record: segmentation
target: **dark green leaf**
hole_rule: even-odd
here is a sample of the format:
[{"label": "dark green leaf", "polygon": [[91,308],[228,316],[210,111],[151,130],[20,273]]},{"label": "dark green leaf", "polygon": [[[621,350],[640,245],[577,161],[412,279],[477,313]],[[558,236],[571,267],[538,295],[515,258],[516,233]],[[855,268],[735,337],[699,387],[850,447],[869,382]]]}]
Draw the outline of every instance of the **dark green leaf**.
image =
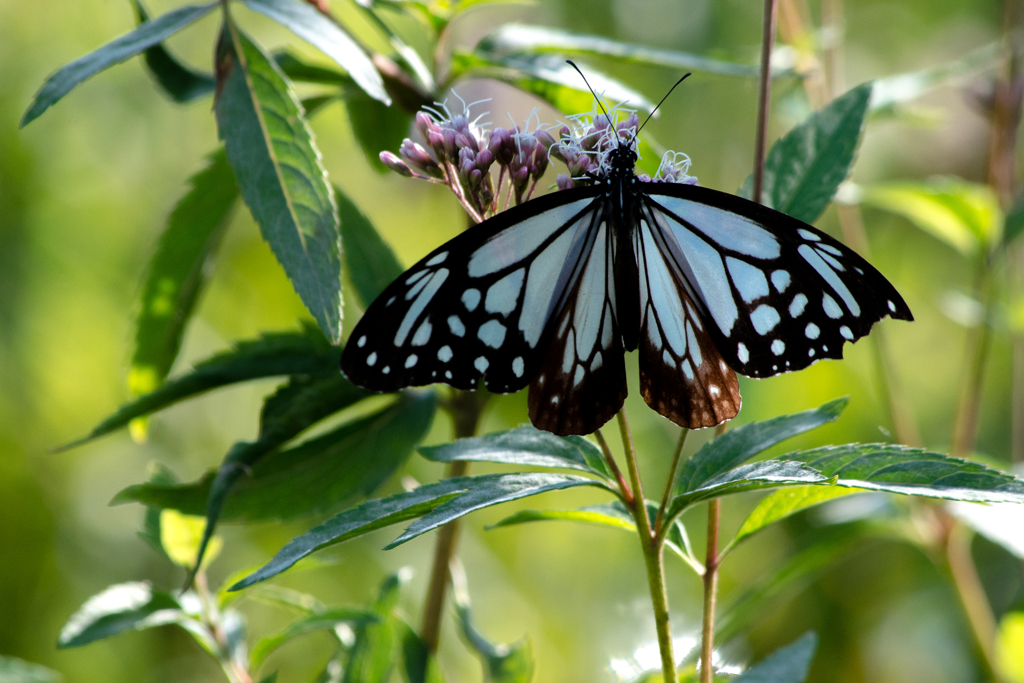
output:
[{"label": "dark green leaf", "polygon": [[[162,543],[161,520],[161,508],[149,506],[146,510],[144,518],[143,529],[137,533],[146,543],[163,556],[169,558]],[[148,480],[148,484],[171,486],[177,484],[177,479],[170,470],[160,463],[154,462],[149,465],[150,476]]]},{"label": "dark green leaf", "polygon": [[789,488],[777,491],[766,497],[750,512],[735,536],[733,543],[738,543],[770,525],[806,508],[826,502],[835,498],[856,493],[854,489],[838,487],[809,486]]},{"label": "dark green leaf", "polygon": [[[182,64],[161,44],[157,44],[145,50],[144,59],[149,71],[165,93],[178,103],[186,103],[215,92],[216,82],[212,76],[195,72]],[[142,24],[149,21],[149,15],[139,0],[132,0],[138,23]]]},{"label": "dark green leaf", "polygon": [[337,626],[344,623],[356,625],[378,621],[378,617],[374,612],[363,609],[345,608],[332,608],[303,616],[289,624],[281,633],[261,640],[254,647],[251,655],[252,669],[258,669],[268,655],[283,645],[299,637],[310,633],[333,630]]},{"label": "dark green leaf", "polygon": [[526,466],[583,470],[609,479],[613,478],[599,448],[591,442],[581,437],[562,437],[531,427],[522,427],[512,430],[464,439],[438,446],[420,448],[420,453],[428,459],[438,462],[469,461],[490,462]]},{"label": "dark green leaf", "polygon": [[[520,54],[493,58],[486,55],[456,51],[452,56],[450,80],[473,78],[488,78],[510,84],[547,102],[560,111],[567,113],[589,112],[592,108],[594,98],[576,71],[556,55],[528,55]],[[616,80],[587,65],[580,64],[592,87],[610,102],[628,102],[630,107],[649,112],[653,110],[654,105],[639,93]]]},{"label": "dark green leaf", "polygon": [[337,86],[344,92],[357,87],[351,77],[346,73],[333,69],[310,63],[288,51],[274,53],[273,59],[289,79],[293,81],[300,81],[323,85]]},{"label": "dark green leaf", "polygon": [[[560,56],[568,54],[593,54],[610,57],[628,63],[663,66],[680,71],[694,71],[734,77],[755,78],[759,77],[759,67],[722,61],[682,52],[656,49],[640,45],[623,43],[599,36],[579,34],[546,27],[515,24],[507,24],[488,35],[479,43],[476,49],[484,54],[495,55],[505,55],[519,53],[553,53]],[[775,70],[774,76],[792,74],[791,70]]]},{"label": "dark green leaf", "polygon": [[[819,217],[849,174],[863,127],[872,90],[872,83],[866,83],[851,90],[812,115],[774,144],[767,157],[764,170],[762,203],[805,222],[812,223]],[[739,194],[749,199],[752,193],[752,177],[748,177]]]},{"label": "dark green leaf", "polygon": [[191,5],[178,8],[142,25],[98,49],[66,65],[50,76],[39,90],[19,124],[23,127],[34,120],[84,80],[157,44],[193,23],[218,6],[218,1],[200,6]]},{"label": "dark green leaf", "polygon": [[192,371],[165,384],[158,389],[127,404],[97,426],[86,436],[60,448],[62,450],[76,446],[125,426],[133,419],[145,416],[185,399],[210,390],[235,383],[283,375],[299,374],[318,376],[337,374],[340,361],[340,350],[330,345],[317,329],[308,326],[303,332],[278,333],[268,334],[258,339],[240,342],[232,349],[216,355],[196,365]]},{"label": "dark green leaf", "polygon": [[688,491],[673,498],[667,514],[668,518],[672,519],[688,507],[701,501],[741,492],[784,486],[791,486],[829,483],[829,479],[810,467],[805,467],[793,461],[779,460],[765,460],[736,467],[711,478],[695,489]]},{"label": "dark green leaf", "polygon": [[777,650],[757,664],[743,672],[740,676],[734,679],[735,683],[801,683],[805,681],[818,644],[817,635],[812,631],[805,634],[791,644]]},{"label": "dark green leaf", "polygon": [[370,611],[378,618],[376,622],[362,624],[357,628],[355,641],[348,664],[344,673],[343,683],[386,683],[394,667],[396,650],[399,646],[399,634],[394,624],[393,613],[397,605],[401,586],[406,580],[409,571],[405,570],[396,573],[387,578],[382,585],[377,599]]},{"label": "dark green leaf", "polygon": [[5,683],[61,683],[63,676],[58,672],[38,664],[31,663],[14,657],[0,655],[0,682]]},{"label": "dark green leaf", "polygon": [[112,636],[130,629],[143,629],[158,625],[176,622],[183,614],[179,603],[168,593],[156,590],[147,582],[135,582],[114,585],[89,599],[67,622],[61,630],[58,640],[58,648],[75,647]]},{"label": "dark green leaf", "polygon": [[218,77],[222,85],[215,107],[219,131],[245,200],[263,235],[291,280],[296,291],[330,340],[337,341],[340,336],[341,306],[341,263],[337,208],[313,136],[289,81],[265,52],[242,34],[231,22],[227,20],[218,48]]},{"label": "dark green leaf", "polygon": [[985,465],[940,453],[891,444],[848,444],[814,449],[783,455],[781,459],[804,464],[830,478],[837,478],[836,485],[910,495],[975,502],[1024,502],[1024,480]]},{"label": "dark green leaf", "polygon": [[452,572],[453,596],[460,633],[467,644],[481,660],[484,683],[530,683],[534,670],[534,663],[532,643],[527,637],[511,645],[491,643],[476,627],[472,617],[470,600],[465,574],[460,565],[455,565]]},{"label": "dark green leaf", "polygon": [[1009,212],[1005,218],[1003,233],[1003,243],[1008,245],[1017,239],[1024,231],[1024,202],[1018,202]]},{"label": "dark green leaf", "polygon": [[703,485],[712,478],[737,466],[782,441],[836,420],[849,401],[845,397],[824,404],[816,409],[755,423],[751,423],[727,432],[702,446],[697,453],[681,466],[674,485],[674,495],[694,490]]},{"label": "dark green leaf", "polygon": [[370,221],[347,195],[336,187],[335,194],[338,203],[346,271],[360,301],[364,307],[368,307],[385,288],[403,272],[403,268],[392,250],[376,230]]},{"label": "dark green leaf", "polygon": [[275,671],[260,680],[260,683],[276,683],[278,675],[278,671]]},{"label": "dark green leaf", "polygon": [[380,152],[386,150],[396,150],[401,146],[403,139],[408,135],[412,116],[397,106],[389,106],[369,97],[350,97],[345,102],[354,136],[367,160],[374,169],[383,174],[389,170],[379,159]]},{"label": "dark green leaf", "polygon": [[129,378],[129,388],[136,394],[150,393],[163,383],[179,351],[184,331],[206,282],[210,268],[238,194],[235,177],[222,150],[210,155],[208,167],[192,177],[192,189],[181,199],[168,219],[168,224],[150,261],[142,293],[136,325],[135,345]]},{"label": "dark green leaf", "polygon": [[446,683],[435,656],[431,655],[422,639],[408,623],[396,614],[392,621],[400,642],[402,658],[402,672],[404,676],[405,683]]},{"label": "dark green leaf", "polygon": [[301,0],[243,0],[244,4],[251,10],[261,13],[288,28],[301,38],[312,44],[340,65],[370,97],[385,103],[390,103],[390,99],[384,89],[383,82],[373,63],[352,38],[336,23],[308,3]]}]

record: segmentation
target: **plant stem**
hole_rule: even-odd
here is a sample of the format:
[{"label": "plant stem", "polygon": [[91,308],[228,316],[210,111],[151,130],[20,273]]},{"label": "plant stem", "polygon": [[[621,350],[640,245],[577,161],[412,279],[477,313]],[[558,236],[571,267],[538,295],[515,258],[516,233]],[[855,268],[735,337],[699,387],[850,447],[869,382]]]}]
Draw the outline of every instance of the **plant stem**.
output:
[{"label": "plant stem", "polygon": [[700,683],[711,683],[713,675],[712,659],[714,643],[714,628],[719,559],[718,552],[720,509],[720,499],[715,498],[709,502],[708,513],[707,547],[705,561],[705,569],[703,577],[703,614],[701,660]]},{"label": "plant stem", "polygon": [[678,679],[672,641],[667,593],[664,576],[663,555],[663,545],[653,534],[644,496],[634,448],[624,410],[621,410],[617,416],[626,456],[627,465],[634,492],[633,512],[646,565],[662,664],[664,683],[677,683]]},{"label": "plant stem", "polygon": [[995,648],[997,624],[987,597],[979,578],[971,554],[971,533],[967,528],[949,518],[950,530],[946,539],[946,557],[951,575],[965,612],[969,624],[974,635],[986,675],[990,680],[1003,681],[997,672]]},{"label": "plant stem", "polygon": [[630,488],[624,478],[600,429],[594,433],[599,443],[605,458],[617,481],[626,503],[632,506],[634,497]]},{"label": "plant stem", "polygon": [[761,203],[766,145],[771,83],[771,55],[773,48],[776,29],[777,7],[777,0],[764,0],[764,10],[762,44],[760,80],[757,119],[752,200],[757,203]]},{"label": "plant stem", "polygon": [[664,518],[669,502],[674,485],[679,465],[681,461],[681,455],[689,430],[683,427],[673,457],[672,463],[661,502],[657,514],[656,520],[654,526],[654,534],[659,537],[663,536],[662,529]]},{"label": "plant stem", "polygon": [[[450,562],[455,550],[460,526],[458,519],[445,525],[439,530],[428,588],[420,635],[429,653],[436,653],[439,644],[441,620],[450,576]],[[449,404],[449,412],[452,419],[455,439],[472,436],[476,433],[482,412],[487,399],[486,393],[481,390],[476,392],[462,391],[455,391]],[[450,464],[446,474],[446,478],[465,476],[468,472],[469,462],[457,461]]]},{"label": "plant stem", "polygon": [[960,401],[954,426],[951,451],[952,455],[965,457],[970,455],[976,444],[978,422],[984,377],[991,345],[991,330],[990,323],[994,300],[994,290],[988,272],[988,265],[983,256],[979,263],[978,279],[982,293],[984,314],[981,323],[970,331],[968,342],[968,356],[971,360],[964,378]]}]

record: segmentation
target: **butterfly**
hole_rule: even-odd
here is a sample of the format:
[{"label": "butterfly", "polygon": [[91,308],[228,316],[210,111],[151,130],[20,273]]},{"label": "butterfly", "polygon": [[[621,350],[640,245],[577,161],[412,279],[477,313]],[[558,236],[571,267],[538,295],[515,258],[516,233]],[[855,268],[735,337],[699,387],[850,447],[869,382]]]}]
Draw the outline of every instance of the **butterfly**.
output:
[{"label": "butterfly", "polygon": [[742,405],[736,373],[759,378],[802,369],[824,358],[841,358],[844,344],[862,338],[881,318],[914,319],[896,288],[862,257],[824,233],[788,215],[732,195],[694,185],[644,181],[635,172],[634,140],[623,140],[616,134],[589,186],[561,190],[520,204],[480,223],[431,252],[399,277],[371,304],[351,334],[341,357],[341,369],[354,384],[378,392],[439,382],[464,390],[484,385],[490,392],[510,393],[529,386],[529,418],[536,427],[561,435],[590,434],[621,410],[627,393],[624,352],[639,349],[640,392],[650,408],[687,429],[713,426],[734,417]]}]

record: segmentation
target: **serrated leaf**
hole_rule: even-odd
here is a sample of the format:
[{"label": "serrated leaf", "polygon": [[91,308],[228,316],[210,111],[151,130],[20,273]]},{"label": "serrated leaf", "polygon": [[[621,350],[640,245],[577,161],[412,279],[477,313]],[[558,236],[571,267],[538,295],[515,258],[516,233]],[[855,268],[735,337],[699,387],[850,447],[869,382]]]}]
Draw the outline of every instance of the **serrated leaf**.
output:
[{"label": "serrated leaf", "polygon": [[[590,54],[613,58],[626,63],[662,66],[681,71],[693,71],[725,76],[759,78],[759,67],[728,62],[677,51],[656,49],[641,45],[624,43],[599,36],[574,33],[553,28],[518,24],[507,24],[486,36],[477,46],[477,50],[488,55],[504,55],[520,53]],[[792,74],[792,70],[774,69],[773,77]]]},{"label": "serrated leaf", "polygon": [[737,544],[766,527],[804,509],[839,497],[856,493],[854,489],[835,487],[807,486],[782,489],[774,492],[763,499],[748,515],[735,536],[733,543]]},{"label": "serrated leaf", "polygon": [[939,178],[928,182],[918,183],[895,183],[871,186],[863,189],[862,199],[863,203],[903,216],[921,230],[948,244],[965,256],[969,257],[986,252],[1002,240],[1003,215],[994,192],[987,186],[954,178]]},{"label": "serrated leaf", "polygon": [[174,622],[183,615],[180,604],[168,593],[153,589],[149,582],[130,582],[111,586],[102,592],[92,597],[76,612],[71,616],[61,630],[58,640],[58,648],[76,647],[109,637],[130,629],[140,630],[154,626]]},{"label": "serrated leaf", "polygon": [[839,446],[829,446],[780,456],[781,460],[801,463],[819,472],[825,477],[834,478],[837,486],[883,491],[908,495],[975,502],[1005,502],[1024,503],[1024,480],[982,464],[923,449],[887,444],[847,444]]},{"label": "serrated leaf", "polygon": [[[870,81],[853,89],[814,113],[773,145],[766,158],[763,179],[762,203],[807,223],[813,223],[822,213],[850,172],[864,125],[872,89]],[[750,175],[738,193],[749,200],[752,195],[753,179]]]},{"label": "serrated leaf", "polygon": [[611,503],[603,505],[590,506],[574,510],[521,510],[488,527],[487,530],[508,526],[541,521],[569,521],[615,528],[635,532],[635,524],[624,508],[619,507],[613,508],[616,504]]},{"label": "serrated leaf", "polygon": [[736,467],[713,477],[697,488],[676,496],[671,501],[667,515],[670,520],[687,508],[701,501],[742,492],[785,486],[794,486],[814,484],[827,484],[830,480],[811,467],[806,467],[796,462],[781,460],[766,460]]},{"label": "serrated leaf", "polygon": [[[149,71],[163,91],[177,103],[183,104],[215,92],[216,80],[210,75],[198,73],[180,63],[162,44],[158,43],[144,51],[144,60]],[[137,20],[140,25],[151,20],[140,0],[131,0],[135,11]]]},{"label": "serrated leaf", "polygon": [[350,124],[356,140],[366,159],[374,169],[383,174],[389,170],[380,160],[379,156],[382,150],[393,150],[398,149],[409,132],[412,116],[396,105],[389,106],[371,98],[365,96],[347,98],[345,102]]},{"label": "serrated leaf", "polygon": [[[506,83],[542,99],[560,111],[571,114],[592,111],[594,98],[576,71],[557,56],[543,54],[533,55],[521,54],[491,57],[481,54],[455,51],[452,56],[450,80],[474,78],[487,78]],[[618,81],[585,64],[579,64],[591,86],[609,103],[628,102],[628,107],[647,112],[653,111],[654,105],[641,94]]]},{"label": "serrated leaf", "polygon": [[419,452],[428,459],[437,462],[469,461],[488,462],[526,466],[580,470],[599,475],[609,480],[613,478],[599,448],[585,438],[573,436],[562,437],[528,426],[478,437],[466,438],[438,446],[420,448]]},{"label": "serrated leaf", "polygon": [[20,122],[20,127],[24,127],[38,117],[80,83],[108,68],[126,60],[155,45],[200,19],[221,3],[215,2],[206,5],[192,5],[181,7],[145,23],[128,33],[92,52],[66,65],[47,78]]},{"label": "serrated leaf", "polygon": [[273,636],[261,639],[254,647],[251,655],[252,669],[258,669],[268,655],[285,644],[301,636],[316,632],[335,629],[339,624],[348,624],[357,625],[380,620],[374,612],[365,609],[347,608],[331,608],[303,616],[292,622],[281,632]]},{"label": "serrated leaf", "polygon": [[340,338],[341,310],[341,263],[337,208],[315,140],[289,81],[267,54],[238,30],[230,21],[226,21],[218,48],[218,79],[221,84],[215,107],[218,128],[246,204],[298,294],[329,339],[335,342]]},{"label": "serrated leaf", "polygon": [[975,531],[1024,561],[1024,506],[1016,503],[1005,503],[981,504],[962,502],[953,502],[947,505],[947,510],[959,520]]},{"label": "serrated leaf", "polygon": [[0,655],[0,682],[5,683],[61,683],[63,676],[58,672],[41,665],[33,663],[14,657]]},{"label": "serrated leaf", "polygon": [[817,634],[812,631],[805,634],[791,644],[777,650],[757,664],[744,671],[741,675],[734,679],[735,683],[803,683],[806,679],[818,642]]},{"label": "serrated leaf", "polygon": [[191,178],[191,189],[179,202],[169,217],[167,226],[149,263],[136,322],[135,344],[129,377],[129,387],[136,395],[152,392],[165,380],[179,351],[184,331],[208,277],[208,272],[238,195],[235,177],[222,150],[210,155],[208,166]]},{"label": "serrated leaf", "polygon": [[673,490],[675,496],[701,487],[712,478],[737,466],[782,441],[836,420],[848,403],[848,398],[840,398],[826,403],[815,409],[745,425],[727,432],[702,446],[695,454],[680,467]]},{"label": "serrated leaf", "polygon": [[404,270],[391,248],[383,239],[369,220],[346,194],[336,187],[335,194],[338,203],[346,272],[362,305],[367,308],[386,287],[400,275]]},{"label": "serrated leaf", "polygon": [[168,382],[155,391],[126,404],[98,425],[88,435],[56,449],[63,450],[77,446],[125,426],[134,419],[148,415],[180,401],[214,389],[236,383],[284,375],[302,375],[321,376],[337,374],[341,351],[329,343],[317,329],[308,327],[302,332],[274,333],[265,335],[257,339],[239,342],[235,347],[197,364],[191,372]]},{"label": "serrated leaf", "polygon": [[300,0],[242,0],[250,10],[261,13],[284,26],[331,58],[348,73],[361,89],[371,97],[389,105],[390,100],[384,88],[382,79],[370,59],[357,44],[339,25],[307,3]]},{"label": "serrated leaf", "polygon": [[400,644],[393,613],[397,605],[400,587],[406,582],[409,572],[403,569],[385,579],[381,587],[377,599],[370,610],[377,618],[377,622],[363,623],[356,631],[356,639],[347,665],[344,672],[343,683],[386,683],[394,667],[396,651]]},{"label": "serrated leaf", "polygon": [[1011,612],[1002,617],[996,643],[996,654],[997,666],[1002,679],[1008,683],[1024,683],[1024,612]]}]

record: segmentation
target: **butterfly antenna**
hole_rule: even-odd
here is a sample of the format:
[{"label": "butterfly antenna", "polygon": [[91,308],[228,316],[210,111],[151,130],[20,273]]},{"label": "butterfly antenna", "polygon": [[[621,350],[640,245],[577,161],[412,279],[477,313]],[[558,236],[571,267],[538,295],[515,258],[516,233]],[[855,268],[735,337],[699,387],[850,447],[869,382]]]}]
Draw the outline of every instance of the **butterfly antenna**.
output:
[{"label": "butterfly antenna", "polygon": [[611,125],[611,118],[607,111],[602,104],[600,99],[595,92],[578,66],[572,60],[565,60],[573,69],[577,71],[593,95],[598,104],[608,120]]},{"label": "butterfly antenna", "polygon": [[641,130],[651,119],[655,113],[674,90],[674,89],[693,73],[689,72],[684,75],[673,85],[662,99],[650,113],[645,121],[637,130],[633,137],[634,141]]}]

